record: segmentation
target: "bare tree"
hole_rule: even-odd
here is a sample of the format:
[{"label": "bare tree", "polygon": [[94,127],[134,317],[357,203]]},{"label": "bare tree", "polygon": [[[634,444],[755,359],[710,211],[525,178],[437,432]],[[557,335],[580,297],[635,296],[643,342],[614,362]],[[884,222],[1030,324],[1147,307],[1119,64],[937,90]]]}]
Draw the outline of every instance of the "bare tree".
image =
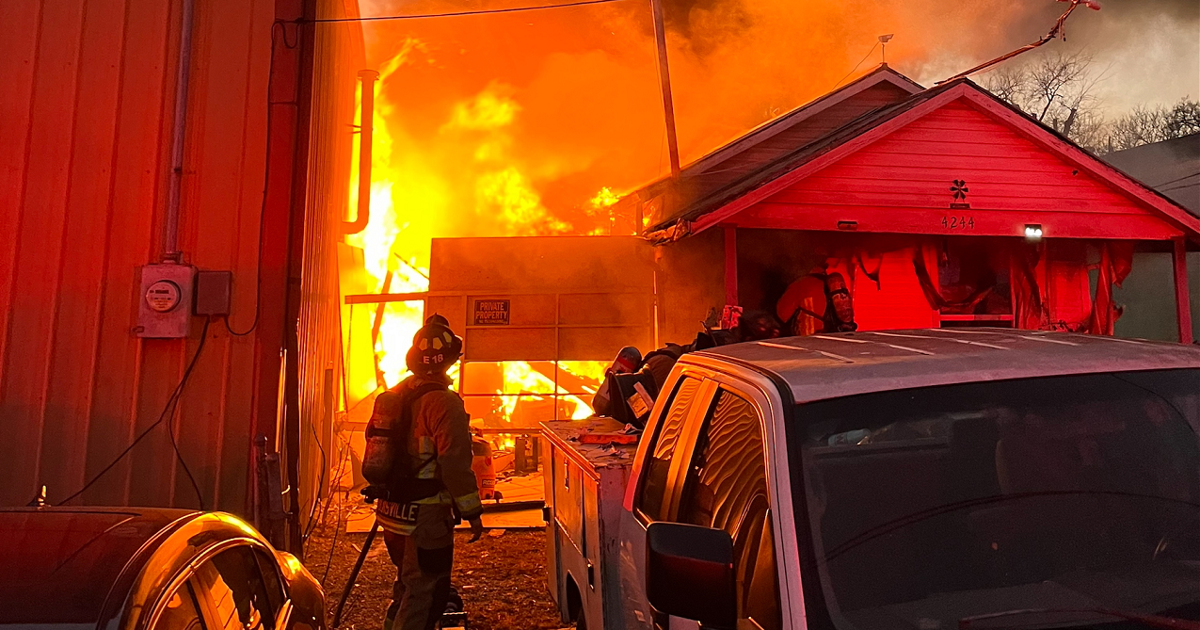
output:
[{"label": "bare tree", "polygon": [[1110,128],[1108,147],[1112,150],[1122,150],[1156,142],[1164,139],[1161,133],[1163,122],[1162,112],[1139,105],[1129,112],[1111,123]]},{"label": "bare tree", "polygon": [[1178,138],[1200,132],[1200,101],[1183,99],[1172,106],[1162,106],[1154,108],[1139,106],[1110,124],[1105,148],[1109,150],[1124,150],[1147,144]]},{"label": "bare tree", "polygon": [[1173,106],[1168,114],[1165,126],[1167,135],[1172,138],[1177,138],[1200,133],[1200,101],[1185,99],[1180,100],[1177,104]]},{"label": "bare tree", "polygon": [[990,74],[984,81],[984,86],[1002,99],[1016,106],[1028,115],[1086,146],[1096,139],[1104,123],[1096,109],[1095,87],[1104,76],[1093,71],[1091,58],[1083,54],[1066,55],[1058,53],[1044,56],[1027,65],[1006,67]]},{"label": "bare tree", "polygon": [[1200,102],[1186,98],[1171,106],[1150,107],[1140,106],[1109,122],[1101,113],[1094,91],[1105,73],[1093,71],[1091,58],[1083,54],[1066,55],[1059,53],[1044,56],[1026,65],[1001,67],[986,76],[982,84],[995,95],[1020,109],[1032,118],[1049,126],[1083,147],[1100,154],[1200,133]]}]

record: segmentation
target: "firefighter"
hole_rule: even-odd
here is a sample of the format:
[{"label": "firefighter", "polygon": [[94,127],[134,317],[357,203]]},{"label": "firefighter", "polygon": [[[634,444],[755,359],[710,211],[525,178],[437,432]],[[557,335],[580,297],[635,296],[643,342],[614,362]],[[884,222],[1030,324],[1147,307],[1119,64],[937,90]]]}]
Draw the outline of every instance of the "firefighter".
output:
[{"label": "firefighter", "polygon": [[784,321],[790,335],[797,336],[806,336],[823,332],[852,332],[859,328],[854,320],[853,298],[843,275],[835,271],[827,271],[828,266],[824,269],[817,269],[791,284],[777,304],[777,314]]},{"label": "firefighter", "polygon": [[844,277],[840,273],[832,272],[827,275],[825,281],[825,290],[827,297],[827,308],[824,320],[824,328],[826,332],[853,332],[857,330],[858,326],[854,320],[853,299]]},{"label": "firefighter", "polygon": [[406,358],[412,376],[378,397],[367,430],[367,447],[363,461],[363,475],[371,485],[364,493],[376,502],[376,519],[381,528],[390,558],[398,569],[391,602],[384,621],[384,630],[431,630],[444,612],[451,590],[450,580],[453,557],[453,530],[458,518],[469,521],[472,543],[482,536],[482,505],[472,467],[472,445],[468,418],[461,397],[449,390],[450,380],[445,372],[461,357],[462,341],[450,330],[447,320],[435,313],[416,334]]},{"label": "firefighter", "polygon": [[750,311],[740,318],[736,327],[736,343],[751,341],[760,341],[778,338],[781,333],[781,328],[776,318],[769,313],[761,311]]},{"label": "firefighter", "polygon": [[621,349],[616,358],[605,373],[605,379],[597,391],[593,399],[593,409],[596,415],[603,416],[611,414],[610,401],[610,377],[616,374],[627,374],[635,372],[642,363],[642,354],[636,347],[628,346]]},{"label": "firefighter", "polygon": [[762,341],[777,338],[781,335],[781,328],[777,319],[769,313],[755,310],[744,313],[738,317],[735,325],[729,329],[711,329],[705,324],[706,329],[698,334],[695,341],[685,350],[689,352],[705,350],[715,347],[752,341]]}]

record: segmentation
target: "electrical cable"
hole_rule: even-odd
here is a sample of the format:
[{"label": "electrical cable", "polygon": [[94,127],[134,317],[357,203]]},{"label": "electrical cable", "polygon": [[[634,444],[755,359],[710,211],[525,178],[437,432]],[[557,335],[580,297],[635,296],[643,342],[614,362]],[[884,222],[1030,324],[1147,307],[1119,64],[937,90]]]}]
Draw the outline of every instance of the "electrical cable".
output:
[{"label": "electrical cable", "polygon": [[1157,186],[1164,186],[1174,184],[1190,178],[1196,177],[1200,176],[1200,171],[1184,175],[1168,181],[1157,184]]},{"label": "electrical cable", "polygon": [[1185,182],[1184,180],[1200,177],[1200,172],[1197,172],[1182,176],[1153,186],[1153,188],[1161,191],[1168,190],[1172,190],[1189,187],[1196,184],[1192,182]]},{"label": "electrical cable", "polygon": [[[349,389],[347,375],[349,371],[349,367],[346,362],[347,357],[344,348],[353,348],[353,326],[349,327],[347,334],[347,339],[341,354],[343,394]],[[344,462],[343,453],[350,454],[345,450],[350,448],[349,442],[338,437],[341,447],[338,452],[339,469],[335,473],[335,479],[340,479]],[[328,515],[328,511],[332,501],[332,494],[326,498],[324,511],[319,522],[324,524]],[[309,532],[303,537],[307,540],[318,521],[311,519]],[[349,304],[349,317],[353,322],[354,304]],[[339,311],[339,324],[341,316]]]},{"label": "electrical cable", "polygon": [[[318,509],[322,502],[321,496],[315,496],[311,505],[308,516],[308,524],[301,535],[301,543],[306,542],[315,528],[315,522],[314,518]],[[317,483],[318,493],[323,488],[326,462],[327,462],[326,456],[323,448],[321,448],[321,470]]]},{"label": "electrical cable", "polygon": [[[174,421],[179,401],[182,397],[182,389],[172,402],[172,407],[167,417],[166,428],[171,444],[177,459],[188,479],[197,497],[200,511],[207,511],[203,495],[197,482],[186,462],[179,448],[174,432]],[[207,337],[208,328],[211,322],[211,318],[206,318],[202,331],[200,344],[203,345]],[[202,348],[198,347],[197,356]]]},{"label": "electrical cable", "polygon": [[272,144],[270,134],[272,127],[274,105],[287,104],[289,102],[273,102],[271,99],[274,75],[277,27],[282,36],[284,47],[292,50],[298,45],[298,41],[289,42],[286,31],[286,21],[278,20],[272,23],[271,31],[267,89],[266,127],[267,137],[265,151],[263,186],[261,198],[258,237],[258,249],[257,253],[255,306],[254,317],[249,327],[243,331],[234,331],[227,316],[223,318],[224,325],[229,334],[236,337],[244,337],[256,330],[260,317],[261,305],[263,246],[262,239],[264,235],[270,173]]},{"label": "electrical cable", "polygon": [[[321,505],[321,501],[314,501],[314,509],[309,515],[310,522],[302,536],[302,541],[306,542],[316,528],[317,524],[324,523],[327,518],[333,492],[331,492],[325,499],[323,512],[320,519],[315,519],[316,507]],[[350,453],[347,449],[351,449],[349,442],[339,437],[340,444],[337,453],[338,468],[332,473],[334,473],[330,481],[335,482],[340,479],[343,472],[345,462],[348,461]],[[322,478],[325,471],[322,470]]]},{"label": "electrical cable", "polygon": [[[340,532],[342,508],[341,503],[341,497],[342,493],[338,491],[338,517],[333,537],[330,544],[330,549],[321,583],[323,587],[331,565],[333,555],[337,542],[338,536]],[[341,440],[342,444],[342,452],[346,454],[344,457],[339,455],[339,464],[338,468],[334,473],[334,479],[340,479],[345,469],[345,464],[351,459],[352,451],[349,441]],[[330,494],[325,503],[325,507],[321,517],[318,522],[322,524],[327,523],[329,510],[332,506],[334,493]]]},{"label": "electrical cable", "polygon": [[499,14],[577,7],[604,4],[623,1],[624,0],[584,0],[576,2],[557,4],[533,6],[524,6],[495,9],[474,10],[468,11],[427,14],[394,15],[386,16],[373,16],[352,18],[300,19],[288,21],[295,23],[344,23],[401,20],[467,16]]},{"label": "electrical cable", "polygon": [[308,517],[309,523],[301,537],[302,544],[306,540],[314,528],[312,520],[321,501],[319,494],[324,487],[327,459],[326,453],[321,442],[320,436],[316,432],[314,423],[310,419],[307,423],[309,427],[321,455],[320,473],[318,479],[317,492],[314,496]]},{"label": "electrical cable", "polygon": [[[334,492],[331,492],[324,502],[324,506],[320,518],[311,517],[309,529],[303,537],[305,545],[316,529],[318,524],[322,525],[327,522],[329,510],[332,506]],[[340,479],[345,468],[344,465],[350,458],[349,443],[343,440],[342,445],[343,449],[339,451],[339,467],[334,472],[334,479]],[[340,454],[345,453],[345,458]]]},{"label": "electrical cable", "polygon": [[326,564],[320,583],[324,590],[328,576],[331,566],[334,553],[340,532],[343,509],[341,497],[341,493],[339,493],[338,500],[337,519],[335,525],[334,534],[331,542]]},{"label": "electrical cable", "polygon": [[880,42],[876,41],[876,42],[869,51],[857,65],[840,80],[835,85],[833,89],[835,90],[861,66],[873,53],[875,49],[879,46]]},{"label": "electrical cable", "polygon": [[[182,394],[198,362],[200,356],[206,344],[207,334],[211,320],[206,319],[197,348],[176,387],[169,398],[157,420],[145,429],[120,453],[107,465],[81,488],[61,501],[57,501],[57,505],[63,505],[78,497],[114,467],[155,428],[161,424],[169,417],[168,412],[173,413],[175,405]],[[187,472],[187,467],[176,447],[176,455]],[[199,489],[192,477],[193,485],[199,495]],[[202,507],[204,503],[201,495],[200,499]],[[189,470],[188,475],[191,479],[191,474]]]},{"label": "electrical cable", "polygon": [[1159,189],[1158,188],[1158,192],[1163,193],[1169,192],[1177,190],[1182,190],[1188,188],[1193,187],[1200,183],[1199,181],[1195,183],[1185,183],[1163,188]]}]

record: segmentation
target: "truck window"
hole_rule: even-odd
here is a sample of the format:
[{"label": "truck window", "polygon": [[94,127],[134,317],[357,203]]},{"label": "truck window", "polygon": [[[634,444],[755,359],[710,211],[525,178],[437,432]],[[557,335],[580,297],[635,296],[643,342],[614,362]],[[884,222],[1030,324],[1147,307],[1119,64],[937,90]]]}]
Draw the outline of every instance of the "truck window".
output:
[{"label": "truck window", "polygon": [[679,514],[679,521],[725,530],[733,537],[739,616],[743,622],[738,627],[756,627],[772,630],[782,627],[769,496],[766,480],[764,443],[761,419],[750,401],[721,388],[717,395],[717,400],[700,433],[684,485]]},{"label": "truck window", "polygon": [[[1123,625],[1086,614],[1055,616],[1043,611],[1069,609],[1084,601],[1088,610],[1129,610],[1195,621],[1200,613],[1200,483],[1200,368],[1139,372],[1119,372],[969,383],[883,392],[802,404],[796,412],[805,437],[801,452],[805,484],[794,488],[798,518],[809,518],[814,566],[810,587],[818,580],[833,623],[809,622],[842,630],[893,628],[958,628],[962,619],[997,618],[978,628],[1114,628]],[[879,621],[894,611],[904,611],[901,622]]]},{"label": "truck window", "polygon": [[636,507],[648,518],[654,520],[661,520],[666,516],[662,512],[671,460],[682,432],[683,426],[700,389],[701,380],[691,377],[682,377],[678,383],[666,407],[665,415],[657,425],[649,450],[649,455],[643,475],[645,480],[635,500]]}]

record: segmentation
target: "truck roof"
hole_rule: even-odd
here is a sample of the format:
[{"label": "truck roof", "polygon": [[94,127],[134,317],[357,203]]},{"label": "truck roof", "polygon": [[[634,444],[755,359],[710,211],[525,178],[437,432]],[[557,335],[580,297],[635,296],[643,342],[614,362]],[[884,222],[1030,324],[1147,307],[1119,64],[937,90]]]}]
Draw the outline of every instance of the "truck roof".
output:
[{"label": "truck roof", "polygon": [[751,364],[774,373],[788,384],[797,403],[810,402],[853,395],[950,384],[1079,374],[1188,368],[1200,368],[1200,346],[1077,334],[990,328],[881,331],[831,334],[785,338],[725,346],[683,357],[683,362],[702,362],[704,356]]}]

